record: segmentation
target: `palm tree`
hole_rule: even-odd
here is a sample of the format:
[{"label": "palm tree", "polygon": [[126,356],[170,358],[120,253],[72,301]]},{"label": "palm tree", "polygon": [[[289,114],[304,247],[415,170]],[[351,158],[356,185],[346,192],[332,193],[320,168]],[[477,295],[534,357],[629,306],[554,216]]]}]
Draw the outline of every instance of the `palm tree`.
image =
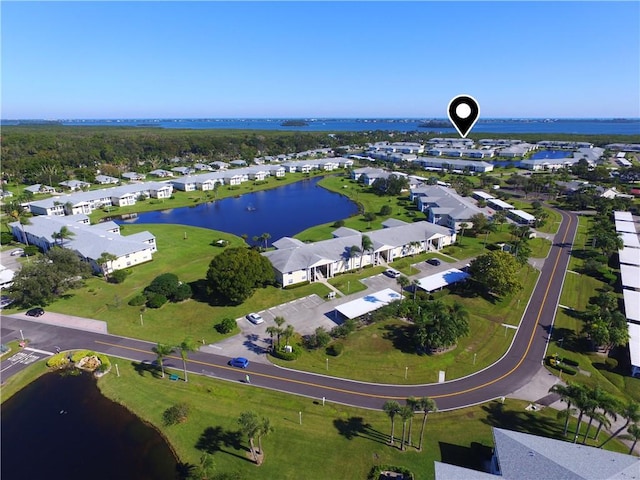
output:
[{"label": "palm tree", "polygon": [[263,436],[265,436],[274,431],[274,429],[269,419],[265,417],[263,417],[259,425],[259,429],[257,434],[258,436],[258,446],[260,455],[264,456],[264,454],[261,441]]},{"label": "palm tree", "polygon": [[394,437],[395,417],[400,411],[401,407],[398,401],[390,400],[384,403],[383,408],[384,412],[388,415],[391,420],[391,426],[390,445],[394,445]]},{"label": "palm tree", "polygon": [[405,275],[401,275],[397,278],[397,282],[400,287],[400,294],[402,295],[403,290],[411,283],[408,277],[404,276]]},{"label": "palm tree", "polygon": [[275,332],[277,335],[277,344],[279,347],[280,341],[280,337],[283,332],[282,326],[285,322],[285,321],[284,317],[280,316],[276,316],[274,319],[274,323],[275,322],[277,326],[277,330]]},{"label": "palm tree", "polygon": [[260,239],[264,242],[264,246],[265,250],[267,249],[268,245],[268,241],[271,237],[271,235],[269,233],[265,232],[260,237]]},{"label": "palm tree", "polygon": [[165,375],[163,363],[163,359],[175,351],[173,346],[159,343],[151,350],[156,354],[157,362],[161,369],[162,374],[162,378],[165,378]]},{"label": "palm tree", "polygon": [[116,255],[107,252],[103,252],[97,260],[96,258],[96,263],[101,267],[106,280],[108,281],[109,277],[109,271],[112,269],[110,264],[118,258]]},{"label": "palm tree", "polygon": [[29,225],[30,221],[26,215],[26,212],[23,211],[20,206],[17,206],[16,209],[12,210],[9,215],[16,221],[18,222],[22,235],[22,240],[26,246],[30,246],[24,229],[24,225]]},{"label": "palm tree", "polygon": [[281,331],[279,327],[275,326],[268,326],[266,329],[266,334],[267,332],[270,336],[272,350],[274,346],[274,344],[273,339],[275,335],[279,334]]},{"label": "palm tree", "polygon": [[599,398],[601,395],[601,391],[598,385],[592,389],[586,388],[585,413],[590,419],[586,429],[582,443],[584,445],[586,442],[594,417],[595,412],[596,412],[599,405]]},{"label": "palm tree", "polygon": [[599,435],[602,428],[604,426],[608,428],[611,426],[611,422],[609,419],[610,416],[615,422],[617,419],[617,413],[620,409],[620,405],[617,399],[610,395],[605,395],[601,400],[600,409],[603,411],[596,414],[596,419],[599,423],[595,436],[596,441],[598,441]]},{"label": "palm tree", "polygon": [[295,333],[294,327],[292,325],[288,324],[283,331],[282,334],[284,336],[286,345],[289,345],[289,341],[290,339]]},{"label": "palm tree", "polygon": [[401,446],[401,450],[403,451],[405,450],[406,426],[408,421],[413,418],[414,414],[414,409],[408,404],[401,407],[398,413],[399,413],[403,421],[402,435]]},{"label": "palm tree", "polygon": [[[417,409],[418,405],[418,399],[414,397],[409,397],[406,401],[406,405],[410,408],[411,408],[414,413]],[[409,419],[408,440],[407,442],[409,446],[412,446],[412,424],[414,415],[412,415]]]},{"label": "palm tree", "polygon": [[60,230],[57,232],[53,232],[52,236],[55,240],[59,240],[61,246],[63,245],[64,241],[70,238],[75,235],[75,233],[69,230],[67,226],[62,226]]},{"label": "palm tree", "polygon": [[469,228],[469,224],[466,222],[462,222],[460,225],[460,234],[459,238],[458,243],[460,246],[462,243],[462,238],[464,235],[464,233],[465,229]]},{"label": "palm tree", "polygon": [[413,300],[415,303],[416,297],[416,296],[420,283],[421,282],[417,279],[415,279],[411,281],[411,283],[413,287]]},{"label": "palm tree", "polygon": [[628,434],[624,436],[633,440],[633,442],[629,451],[629,455],[631,455],[632,454],[637,443],[640,438],[640,425],[634,423],[629,426],[627,430]]},{"label": "palm tree", "polygon": [[615,432],[598,447],[601,448],[605,445],[611,440],[616,437],[633,422],[636,423],[640,421],[640,404],[633,401],[631,401],[619,411],[619,414],[625,417],[626,421],[624,425]]},{"label": "palm tree", "polygon": [[582,385],[576,385],[578,384],[572,386],[573,392],[573,401],[575,405],[578,410],[578,417],[575,431],[574,436],[573,443],[576,443],[579,433],[581,426],[582,418],[586,410],[590,409],[593,403],[589,397],[589,393],[588,388]]},{"label": "palm tree", "polygon": [[570,384],[566,386],[561,384],[555,384],[549,389],[549,393],[554,393],[559,395],[561,400],[567,403],[566,416],[564,428],[563,433],[563,437],[567,435],[569,419],[571,415],[573,399],[572,392]]},{"label": "palm tree", "polygon": [[245,411],[247,412],[242,412],[240,416],[237,421],[240,426],[241,432],[248,436],[250,447],[250,451],[255,462],[257,463],[258,459],[256,453],[254,444],[254,440],[255,436],[259,433],[261,427],[260,422],[256,413],[251,411]]},{"label": "palm tree", "polygon": [[[353,245],[349,248],[348,253],[348,257],[350,261],[354,258],[358,257],[361,252],[361,248],[356,245]],[[352,263],[352,261],[349,269],[351,270],[354,268]]]},{"label": "palm tree", "polygon": [[[369,236],[365,235],[363,235],[361,241],[361,250],[364,254],[364,252],[369,252],[370,254],[374,251],[373,243]],[[371,261],[372,266],[373,265],[373,261]],[[361,263],[361,268],[362,266],[362,261]]]},{"label": "palm tree", "polygon": [[179,350],[183,361],[184,377],[185,382],[188,382],[188,379],[186,365],[186,361],[190,352],[198,351],[197,343],[190,337],[186,337],[177,347]]},{"label": "palm tree", "polygon": [[437,407],[436,402],[432,399],[428,397],[423,397],[418,400],[416,405],[419,410],[423,413],[423,419],[421,427],[419,447],[418,445],[418,451],[422,451],[424,432],[428,414],[430,412],[437,412]]}]

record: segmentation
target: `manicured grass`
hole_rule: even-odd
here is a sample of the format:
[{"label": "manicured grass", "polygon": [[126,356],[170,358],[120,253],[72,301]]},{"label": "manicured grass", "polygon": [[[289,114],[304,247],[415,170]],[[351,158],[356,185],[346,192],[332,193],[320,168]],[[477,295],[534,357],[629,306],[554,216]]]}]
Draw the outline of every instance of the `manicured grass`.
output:
[{"label": "manicured grass", "polygon": [[[321,284],[312,284],[289,290],[273,287],[259,289],[246,302],[238,306],[213,306],[209,304],[205,295],[176,304],[168,303],[159,309],[143,309],[127,305],[128,300],[137,295],[158,275],[168,272],[176,273],[181,281],[190,283],[195,290],[203,291],[202,284],[211,259],[226,249],[210,245],[213,241],[221,238],[230,242],[226,248],[243,245],[242,239],[229,234],[196,227],[148,224],[144,225],[126,225],[123,230],[123,236],[149,229],[156,237],[158,248],[153,261],[131,269],[131,273],[122,284],[116,285],[96,277],[88,279],[85,287],[72,291],[46,308],[52,311],[106,321],[110,333],[144,339],[154,342],[178,343],[188,335],[197,340],[211,343],[224,338],[212,327],[225,317],[238,318],[251,311],[256,311],[314,293],[324,297],[330,289]],[[142,312],[144,326],[140,321]]]},{"label": "manicured grass", "polygon": [[[144,371],[140,374],[124,359],[120,364],[121,377],[109,373],[97,383],[104,394],[124,404],[137,415],[156,426],[172,445],[182,461],[197,464],[203,450],[196,445],[208,445],[212,452],[216,473],[238,471],[242,478],[324,479],[331,478],[364,478],[372,465],[384,463],[404,466],[416,473],[416,478],[434,479],[434,460],[442,460],[464,466],[480,468],[481,453],[489,455],[492,444],[491,425],[560,438],[563,424],[555,418],[556,411],[548,409],[536,412],[525,412],[526,402],[507,400],[503,406],[496,402],[456,411],[430,414],[425,432],[423,452],[419,453],[413,447],[404,452],[387,444],[390,427],[389,418],[382,412],[359,409],[333,404],[329,398],[325,405],[320,401],[192,375],[189,383],[161,380]],[[258,468],[247,460],[248,440],[238,432],[237,417],[247,409],[270,419],[275,431],[263,439],[265,462]],[[190,417],[185,423],[169,427],[161,425],[161,413],[169,407],[185,400],[191,407]],[[413,443],[418,444],[421,417],[417,415],[413,423]],[[396,438],[402,434],[402,421],[396,420]],[[625,450],[619,445],[611,445],[620,452]]]},{"label": "manicured grass", "polygon": [[[469,311],[470,336],[461,338],[455,350],[437,355],[417,355],[411,341],[409,324],[397,319],[391,319],[361,329],[339,342],[344,343],[344,352],[338,357],[328,356],[324,349],[305,351],[301,357],[291,362],[271,358],[275,364],[306,371],[327,374],[327,358],[329,358],[329,375],[371,382],[409,384],[430,383],[438,381],[438,371],[445,370],[447,379],[458,378],[472,373],[493,363],[501,357],[510,344],[514,333],[513,329],[502,327],[502,323],[513,325],[518,325],[526,306],[526,302],[538,276],[538,272],[527,266],[521,273],[521,279],[525,285],[525,291],[492,302],[483,298],[462,293],[458,294],[442,291],[434,295],[447,303],[458,301]],[[406,301],[412,301],[411,295],[407,295]]]},{"label": "manicured grass", "polygon": [[363,284],[360,280],[383,272],[386,268],[379,266],[375,267],[369,267],[362,270],[351,273],[342,274],[332,278],[328,279],[328,283],[335,287],[343,293],[343,295],[347,295],[366,290],[367,286]]}]

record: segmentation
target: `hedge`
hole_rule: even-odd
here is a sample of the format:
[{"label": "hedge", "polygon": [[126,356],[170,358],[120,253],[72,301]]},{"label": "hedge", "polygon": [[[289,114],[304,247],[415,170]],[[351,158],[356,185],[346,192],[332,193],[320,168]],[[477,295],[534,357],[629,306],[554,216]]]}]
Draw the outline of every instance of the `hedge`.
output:
[{"label": "hedge", "polygon": [[66,353],[62,352],[57,354],[56,354],[49,358],[46,363],[47,367],[52,368],[60,369],[65,367],[69,365],[69,359]]},{"label": "hedge", "polygon": [[389,465],[379,465],[372,467],[367,477],[368,480],[378,480],[381,476],[382,472],[387,471],[398,473],[402,475],[404,480],[414,480],[415,478],[411,471],[404,467]]},{"label": "hedge", "polygon": [[561,361],[557,363],[555,357],[549,356],[547,359],[547,364],[553,368],[569,375],[576,375],[578,370],[574,368]]},{"label": "hedge", "polygon": [[274,349],[271,353],[274,357],[287,361],[291,361],[296,359],[301,356],[302,352],[301,348],[297,345],[291,345],[292,351],[287,353],[284,349],[284,345],[280,345]]}]

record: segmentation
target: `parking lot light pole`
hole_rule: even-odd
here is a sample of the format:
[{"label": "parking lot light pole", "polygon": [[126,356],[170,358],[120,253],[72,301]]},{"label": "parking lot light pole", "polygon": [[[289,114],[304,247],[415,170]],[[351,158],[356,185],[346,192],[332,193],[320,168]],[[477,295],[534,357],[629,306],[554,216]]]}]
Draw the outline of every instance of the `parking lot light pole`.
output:
[{"label": "parking lot light pole", "polygon": [[20,331],[21,340],[24,341],[24,337],[23,332],[22,330],[18,330]]},{"label": "parking lot light pole", "polygon": [[408,370],[408,366],[406,366],[405,369],[405,374],[404,379],[407,380]]},{"label": "parking lot light pole", "polygon": [[326,369],[328,372],[329,368],[329,360],[330,359],[326,358]]},{"label": "parking lot light pole", "polygon": [[140,313],[140,320],[141,326],[144,326],[143,319],[143,315],[144,314]]}]

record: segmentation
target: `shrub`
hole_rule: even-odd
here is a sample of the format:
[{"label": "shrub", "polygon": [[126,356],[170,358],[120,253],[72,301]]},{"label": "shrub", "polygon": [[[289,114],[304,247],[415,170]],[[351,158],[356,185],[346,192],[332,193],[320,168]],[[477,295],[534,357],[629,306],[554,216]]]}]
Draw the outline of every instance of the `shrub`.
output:
[{"label": "shrub", "polygon": [[190,409],[186,403],[180,403],[170,407],[164,411],[163,416],[163,421],[166,426],[174,425],[186,421],[188,417]]},{"label": "shrub", "polygon": [[2,231],[4,232],[0,232],[0,242],[2,245],[6,245],[10,244],[13,240],[13,236],[10,232]]},{"label": "shrub", "polygon": [[164,295],[153,293],[151,293],[148,298],[146,305],[150,308],[156,308],[154,309],[160,308],[168,301],[166,297]]},{"label": "shrub", "polygon": [[311,350],[316,349],[327,346],[331,340],[331,337],[327,331],[322,327],[318,327],[315,331],[315,333],[310,335],[306,337],[305,342],[306,347]]},{"label": "shrub", "polygon": [[336,327],[331,330],[330,335],[335,338],[344,338],[354,331],[355,331],[357,325],[354,319],[348,319],[342,324]]},{"label": "shrub", "polygon": [[140,306],[144,305],[147,301],[147,299],[145,295],[141,294],[135,296],[129,300],[128,305],[133,306]]},{"label": "shrub", "polygon": [[335,222],[334,222],[332,226],[332,227],[337,228],[343,227],[345,225],[345,221],[343,220],[339,220]]},{"label": "shrub", "polygon": [[175,290],[171,299],[173,302],[177,302],[186,300],[192,297],[192,290],[189,284],[185,283],[181,283]]},{"label": "shrub", "polygon": [[35,255],[39,252],[39,248],[37,246],[33,245],[29,245],[24,247],[24,252],[25,256],[33,256]]},{"label": "shrub", "polygon": [[234,319],[230,318],[224,318],[222,321],[217,324],[216,324],[214,328],[220,333],[222,334],[226,334],[232,332],[237,326],[236,322]]},{"label": "shrub", "polygon": [[561,361],[561,363],[574,367],[578,367],[579,366],[579,362],[568,358],[562,358]]},{"label": "shrub", "polygon": [[377,480],[381,478],[382,472],[388,471],[397,473],[401,474],[403,479],[408,480],[414,480],[415,477],[411,471],[404,467],[395,466],[391,465],[377,465],[372,467],[367,477],[368,480]]},{"label": "shrub", "polygon": [[336,357],[340,355],[341,355],[344,350],[344,345],[340,342],[336,342],[332,344],[326,349],[327,354]]},{"label": "shrub", "polygon": [[565,364],[563,360],[557,362],[554,356],[548,356],[547,359],[547,364],[553,368],[569,375],[577,375],[577,370],[569,365]]},{"label": "shrub", "polygon": [[123,283],[128,274],[125,270],[115,270],[109,277],[108,282],[118,284]]},{"label": "shrub", "polygon": [[71,355],[71,360],[74,364],[80,361],[82,358],[90,356],[96,355],[94,351],[86,350],[79,350],[75,352]]},{"label": "shrub", "polygon": [[272,355],[277,358],[287,361],[291,361],[296,359],[300,357],[302,353],[302,351],[298,345],[291,345],[291,352],[287,352],[285,349],[285,345],[279,345],[272,351]]},{"label": "shrub", "polygon": [[110,360],[107,355],[101,354],[97,354],[97,356],[101,363],[101,365],[98,370],[101,371],[106,371],[111,367],[111,363]]},{"label": "shrub", "polygon": [[54,355],[48,359],[46,363],[47,367],[56,369],[60,369],[69,366],[69,360],[66,353],[59,353]]}]

